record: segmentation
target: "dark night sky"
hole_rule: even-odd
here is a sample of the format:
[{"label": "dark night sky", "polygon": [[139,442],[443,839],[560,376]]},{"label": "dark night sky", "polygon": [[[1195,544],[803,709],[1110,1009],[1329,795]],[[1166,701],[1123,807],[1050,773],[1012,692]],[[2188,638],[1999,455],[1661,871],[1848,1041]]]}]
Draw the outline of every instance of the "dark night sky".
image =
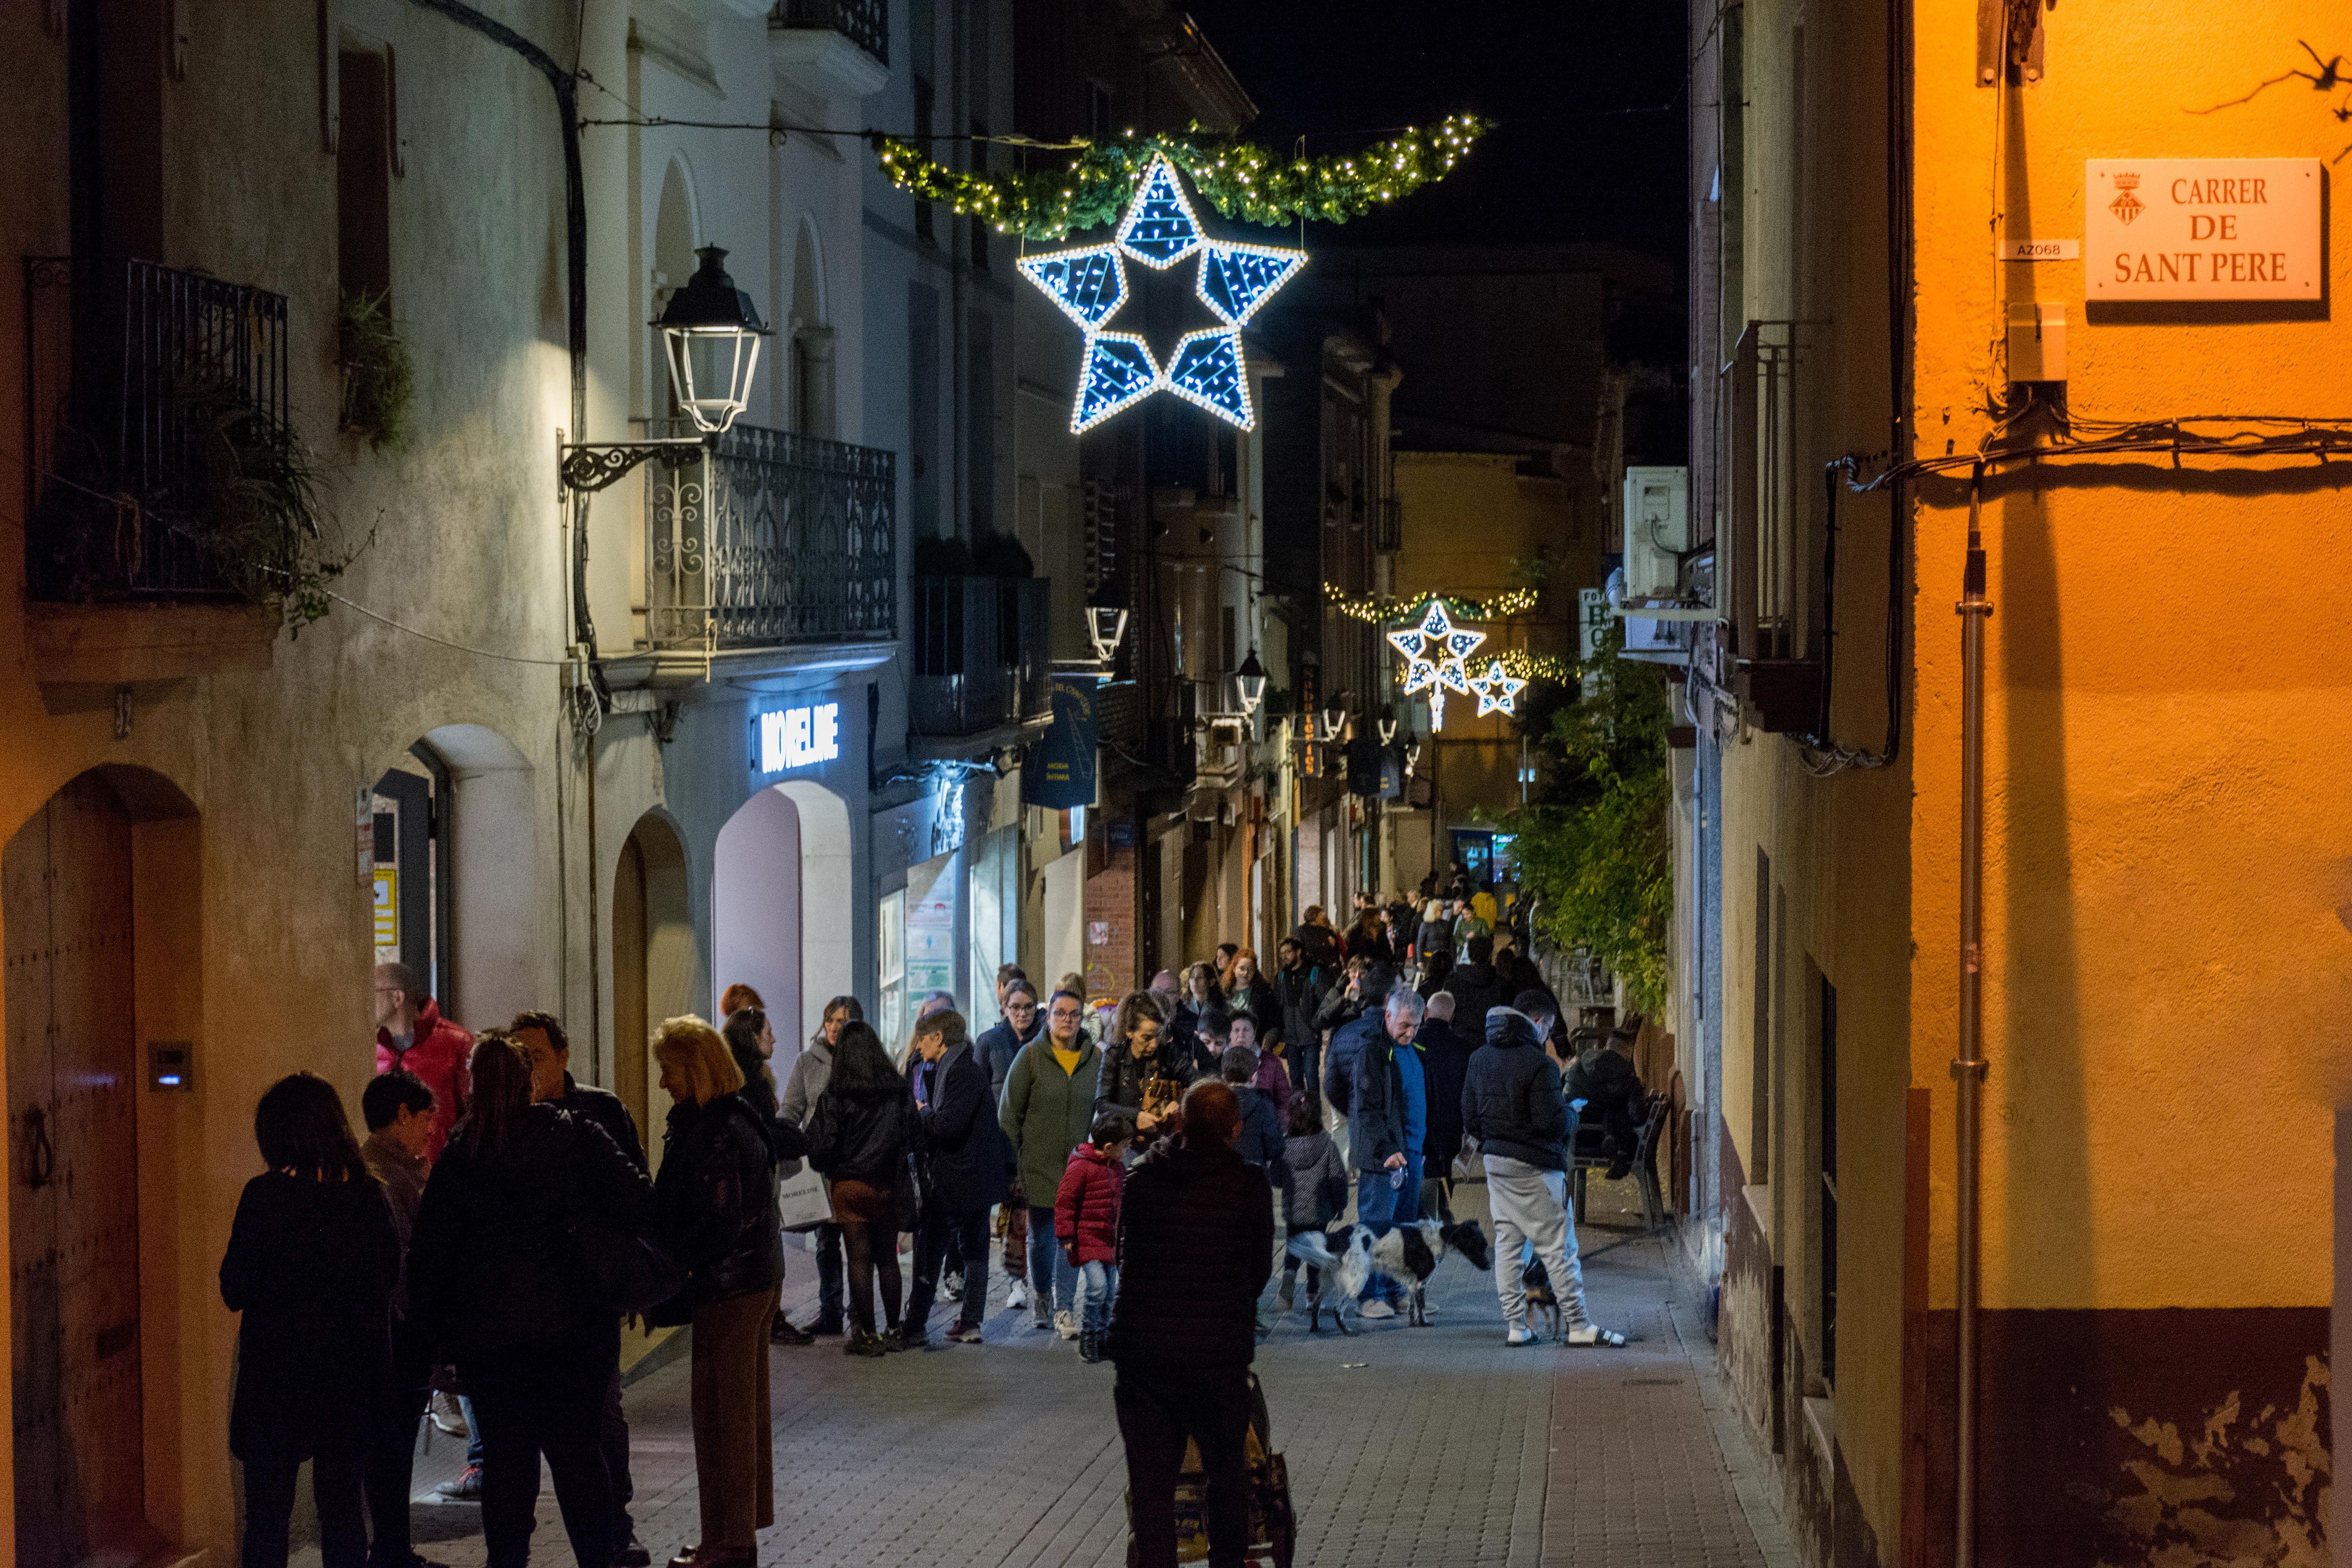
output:
[{"label": "dark night sky", "polygon": [[1339,153],[1364,143],[1366,136],[1322,135],[1434,121],[1452,110],[1475,110],[1500,122],[1459,170],[1384,212],[1321,233],[1322,242],[1611,240],[1680,261],[1686,199],[1684,13],[1675,0],[1535,0],[1402,4],[1395,0],[1187,0],[1189,9],[1262,111],[1249,137],[1286,150],[1304,131],[1309,153]]}]

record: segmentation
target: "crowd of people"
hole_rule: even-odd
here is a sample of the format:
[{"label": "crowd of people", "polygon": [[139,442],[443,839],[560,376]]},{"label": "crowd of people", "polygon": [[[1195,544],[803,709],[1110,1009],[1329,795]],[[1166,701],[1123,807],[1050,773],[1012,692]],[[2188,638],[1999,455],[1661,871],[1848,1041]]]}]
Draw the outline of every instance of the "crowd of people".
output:
[{"label": "crowd of people", "polygon": [[[730,985],[719,1027],[692,1016],[665,1021],[650,1044],[669,1110],[656,1173],[621,1100],[574,1078],[562,1021],[535,1010],[476,1037],[440,1014],[417,975],[398,963],[376,970],[377,1073],[361,1097],[362,1141],[328,1079],[299,1072],[262,1095],[254,1125],[264,1170],[245,1188],[219,1276],[225,1303],[244,1316],[229,1443],[246,1468],[246,1568],[283,1568],[299,1466],[310,1461],[324,1568],[428,1568],[409,1538],[411,1466],[420,1418],[467,1433],[467,1468],[444,1492],[479,1500],[490,1568],[527,1563],[543,1459],[579,1568],[648,1568],[635,1521],[620,1363],[623,1324],[691,1326],[690,1403],[701,1537],[671,1568],[753,1568],[757,1531],[773,1522],[769,1347],[837,1340],[857,1358],[927,1348],[936,1305],[955,1302],[948,1342],[981,1343],[994,1267],[1007,1278],[1003,1304],[1091,1362],[1111,1361],[1143,1563],[1173,1563],[1175,1469],[1191,1437],[1209,1474],[1212,1562],[1239,1561],[1234,1539],[1249,1368],[1283,1230],[1275,1312],[1326,1303],[1325,1253],[1306,1243],[1348,1217],[1377,1233],[1431,1215],[1451,1222],[1454,1183],[1483,1178],[1497,1234],[1494,1279],[1509,1345],[1530,1344],[1525,1279],[1539,1262],[1573,1343],[1623,1343],[1586,1314],[1564,1187],[1579,1108],[1630,1163],[1641,1100],[1626,1029],[1608,1041],[1574,1038],[1519,938],[1508,894],[1458,883],[1383,903],[1361,895],[1344,931],[1313,907],[1266,972],[1237,943],[1107,1006],[1091,1006],[1074,974],[1045,992],[1014,964],[994,977],[997,1022],[976,1037],[948,993],[928,995],[896,1056],[851,995],[834,998],[779,1084],[773,1026],[756,991]],[[788,1231],[800,1231],[819,1274],[814,1316],[796,1325],[779,1311]],[[1364,1318],[1394,1317],[1399,1287],[1375,1276],[1354,1308]]]}]

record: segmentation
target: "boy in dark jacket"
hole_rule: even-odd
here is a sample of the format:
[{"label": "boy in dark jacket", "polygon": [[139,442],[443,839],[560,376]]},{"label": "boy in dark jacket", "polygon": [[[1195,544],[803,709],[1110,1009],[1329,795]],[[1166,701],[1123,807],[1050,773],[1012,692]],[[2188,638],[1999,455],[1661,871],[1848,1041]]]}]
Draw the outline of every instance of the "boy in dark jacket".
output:
[{"label": "boy in dark jacket", "polygon": [[[1312,1100],[1301,1095],[1293,1100],[1287,1120],[1285,1159],[1288,1178],[1285,1212],[1286,1232],[1292,1240],[1322,1234],[1346,1209],[1349,1184],[1346,1165],[1329,1135],[1321,1129],[1319,1110]],[[1287,1311],[1292,1304],[1301,1257],[1286,1248],[1276,1300],[1278,1310]],[[1307,1264],[1309,1314],[1319,1307],[1320,1266],[1311,1262]],[[1319,1316],[1313,1324],[1319,1332]]]},{"label": "boy in dark jacket", "polygon": [[1079,1347],[1081,1359],[1092,1364],[1102,1361],[1101,1345],[1118,1286],[1117,1237],[1124,1173],[1123,1148],[1133,1131],[1129,1118],[1108,1110],[1097,1112],[1087,1142],[1074,1149],[1055,1195],[1055,1235],[1061,1241],[1066,1258],[1077,1275],[1076,1307],[1080,1322]]}]

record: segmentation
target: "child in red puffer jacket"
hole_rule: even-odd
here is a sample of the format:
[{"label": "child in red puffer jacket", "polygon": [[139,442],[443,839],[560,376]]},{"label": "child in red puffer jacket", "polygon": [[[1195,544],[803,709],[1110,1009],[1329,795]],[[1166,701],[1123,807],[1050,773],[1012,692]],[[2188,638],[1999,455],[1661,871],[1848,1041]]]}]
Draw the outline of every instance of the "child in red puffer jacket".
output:
[{"label": "child in red puffer jacket", "polygon": [[1122,1151],[1133,1133],[1130,1113],[1108,1107],[1097,1112],[1090,1129],[1090,1141],[1073,1151],[1055,1195],[1055,1236],[1078,1279],[1076,1295],[1080,1326],[1080,1355],[1087,1363],[1102,1361],[1101,1346],[1117,1286],[1117,1236],[1123,1180]]}]

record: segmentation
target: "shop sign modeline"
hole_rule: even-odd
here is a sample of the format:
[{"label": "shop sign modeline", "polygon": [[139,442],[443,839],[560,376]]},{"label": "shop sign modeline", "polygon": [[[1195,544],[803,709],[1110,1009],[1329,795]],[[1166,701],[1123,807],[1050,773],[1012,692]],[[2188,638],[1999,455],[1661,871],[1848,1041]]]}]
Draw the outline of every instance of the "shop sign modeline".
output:
[{"label": "shop sign modeline", "polygon": [[2317,159],[2104,159],[2086,162],[2084,267],[2090,302],[2320,300],[2325,273],[2321,237],[2321,175]]}]

